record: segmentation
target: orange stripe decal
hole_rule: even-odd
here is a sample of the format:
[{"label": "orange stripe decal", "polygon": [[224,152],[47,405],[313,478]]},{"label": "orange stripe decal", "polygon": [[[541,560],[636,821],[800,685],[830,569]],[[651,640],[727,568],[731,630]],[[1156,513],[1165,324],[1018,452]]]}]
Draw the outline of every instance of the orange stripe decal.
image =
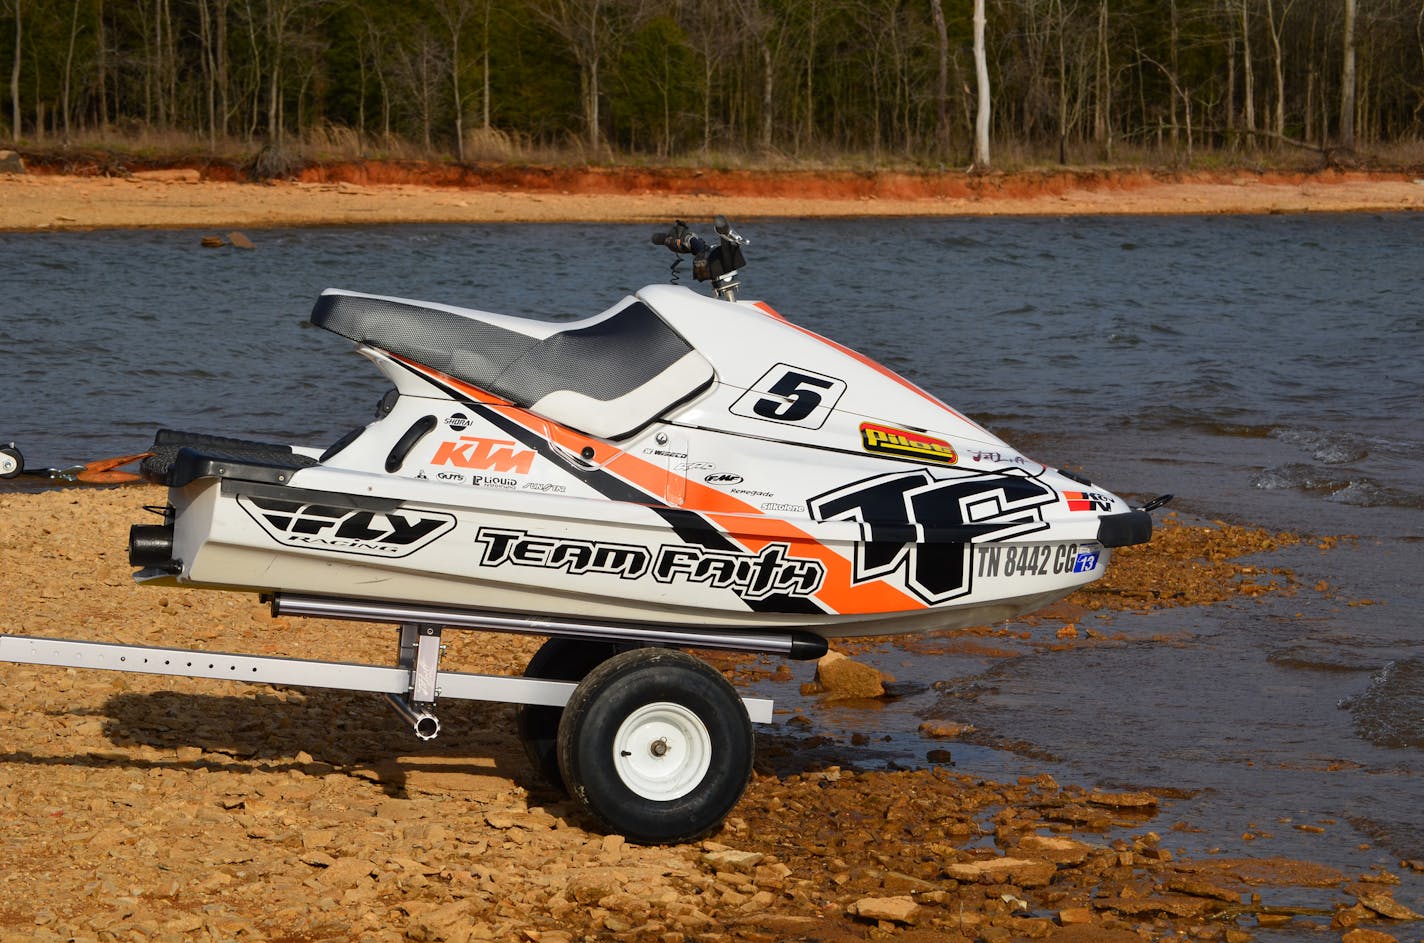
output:
[{"label": "orange stripe decal", "polygon": [[[818,560],[825,568],[824,584],[813,596],[833,614],[859,614],[921,610],[929,607],[919,600],[881,579],[855,585],[852,562],[790,521],[767,514],[740,499],[702,483],[686,479],[684,502],[667,506],[697,514],[716,525],[722,534],[742,545],[748,552],[757,553],[775,541],[789,544],[794,555]],[[669,470],[601,440],[540,417],[469,384],[415,362],[397,357],[401,362],[483,405],[512,408],[498,409],[499,415],[653,496],[664,496],[668,488]],[[751,524],[759,533],[745,532]]]}]

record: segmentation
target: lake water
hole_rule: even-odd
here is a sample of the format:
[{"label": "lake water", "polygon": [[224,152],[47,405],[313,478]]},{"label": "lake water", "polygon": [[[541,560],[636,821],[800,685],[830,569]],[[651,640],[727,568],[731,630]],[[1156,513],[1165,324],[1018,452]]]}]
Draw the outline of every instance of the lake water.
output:
[{"label": "lake water", "polygon": [[[1302,589],[1293,596],[1115,618],[1104,629],[1122,641],[996,658],[910,656],[891,641],[863,656],[904,680],[906,696],[880,706],[812,710],[813,732],[845,745],[843,762],[923,764],[927,748],[950,747],[957,768],[991,777],[1050,772],[1063,781],[1119,788],[1180,788],[1153,828],[1184,823],[1165,843],[1195,853],[1298,855],[1359,872],[1386,867],[1405,879],[1397,897],[1424,911],[1419,875],[1399,866],[1424,852],[1424,469],[1424,214],[1227,217],[748,221],[738,226],[751,240],[742,294],[898,370],[1039,460],[1082,469],[1110,489],[1139,499],[1170,491],[1188,519],[1223,520],[1315,535],[1357,535],[1328,552],[1307,544],[1259,561],[1296,570]],[[386,382],[340,338],[302,325],[320,289],[333,286],[554,319],[590,315],[646,283],[666,280],[670,254],[647,243],[650,227],[573,224],[290,229],[251,232],[255,251],[202,249],[197,231],[0,234],[0,353],[4,353],[2,442],[15,440],[32,466],[61,466],[144,450],[158,427],[323,445],[369,418]],[[1016,750],[921,741],[915,728],[932,716],[968,723]],[[796,705],[804,664],[793,682],[767,688],[784,704]],[[867,749],[849,747],[853,734],[874,735]]]}]

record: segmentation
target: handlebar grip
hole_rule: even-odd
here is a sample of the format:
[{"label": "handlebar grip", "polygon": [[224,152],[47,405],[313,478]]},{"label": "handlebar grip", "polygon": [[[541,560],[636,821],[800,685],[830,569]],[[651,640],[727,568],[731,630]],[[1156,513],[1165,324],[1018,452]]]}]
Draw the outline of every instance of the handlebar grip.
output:
[{"label": "handlebar grip", "polygon": [[661,232],[652,234],[651,241],[653,245],[662,245],[676,253],[696,255],[706,250],[707,244],[698,237],[690,233],[669,233]]}]

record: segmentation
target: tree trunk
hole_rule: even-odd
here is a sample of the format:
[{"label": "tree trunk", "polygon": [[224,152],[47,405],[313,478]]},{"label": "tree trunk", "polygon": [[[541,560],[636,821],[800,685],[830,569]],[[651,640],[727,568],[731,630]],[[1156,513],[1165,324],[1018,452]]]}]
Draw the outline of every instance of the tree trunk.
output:
[{"label": "tree trunk", "polygon": [[465,163],[465,146],[463,130],[463,103],[459,78],[460,62],[458,30],[452,30],[452,48],[451,79],[453,96],[454,116],[454,127],[456,142],[456,156],[458,162]]},{"label": "tree trunk", "polygon": [[225,140],[229,131],[229,118],[231,111],[229,87],[227,47],[227,25],[228,19],[227,0],[218,0],[215,9],[215,55],[216,84],[218,95],[218,111],[217,132]]},{"label": "tree trunk", "polygon": [[79,0],[75,0],[72,13],[62,86],[61,103],[61,116],[64,140],[68,142],[71,133],[70,122],[70,94],[75,42],[79,28],[78,24]]},{"label": "tree trunk", "polygon": [[1058,41],[1058,121],[1059,143],[1059,162],[1065,166],[1068,162],[1067,150],[1068,128],[1068,85],[1067,56],[1065,46],[1066,20],[1061,0],[1057,0],[1059,19],[1056,32]]},{"label": "tree trunk", "polygon": [[949,137],[948,100],[949,45],[947,34],[947,26],[942,6],[942,0],[930,0],[931,15],[936,36],[937,64],[937,76],[935,92],[936,124],[936,145],[942,157],[948,153]]},{"label": "tree trunk", "polygon": [[1095,139],[1103,151],[1104,156],[1110,159],[1112,151],[1111,134],[1111,93],[1112,89],[1110,65],[1110,51],[1108,45],[1108,0],[1101,0],[1098,19],[1097,89],[1095,105],[1094,129]]},{"label": "tree trunk", "polygon": [[989,170],[990,164],[989,136],[991,112],[991,102],[985,45],[985,0],[975,0],[973,16],[974,51],[977,91],[977,108],[975,126],[974,169],[981,171]]},{"label": "tree trunk", "polygon": [[769,153],[772,147],[773,121],[774,57],[768,37],[763,36],[760,44],[763,76],[762,99],[762,115],[759,144],[763,153]]},{"label": "tree trunk", "polygon": [[21,128],[21,102],[19,93],[22,55],[22,0],[15,0],[15,40],[10,81],[12,121],[12,142],[19,143]]},{"label": "tree trunk", "polygon": [[1257,129],[1255,118],[1254,93],[1254,80],[1249,32],[1249,18],[1247,0],[1240,0],[1240,20],[1242,37],[1244,125],[1250,146],[1254,148],[1256,144],[1255,133]]},{"label": "tree trunk", "polygon": [[482,46],[482,127],[489,131],[491,118],[491,87],[489,33],[489,27],[491,3],[486,0],[483,11]]},{"label": "tree trunk", "polygon": [[1355,37],[1356,0],[1345,0],[1344,7],[1342,80],[1341,85],[1340,140],[1341,147],[1352,150],[1355,146],[1356,73],[1355,50]]},{"label": "tree trunk", "polygon": [[108,132],[107,50],[107,39],[104,23],[103,1],[97,3],[95,16],[97,27],[97,84],[96,95],[98,107],[99,128],[102,136]]},{"label": "tree trunk", "polygon": [[215,150],[217,121],[216,108],[216,80],[214,63],[212,22],[207,0],[199,0],[198,7],[200,22],[200,40],[203,52],[202,56],[208,124],[209,148]]},{"label": "tree trunk", "polygon": [[1272,45],[1275,86],[1275,98],[1272,122],[1272,130],[1277,141],[1281,140],[1285,133],[1285,84],[1281,36],[1284,30],[1285,19],[1288,14],[1291,4],[1290,0],[1284,0],[1281,19],[1279,25],[1274,18],[1273,0],[1266,0],[1266,10]]}]

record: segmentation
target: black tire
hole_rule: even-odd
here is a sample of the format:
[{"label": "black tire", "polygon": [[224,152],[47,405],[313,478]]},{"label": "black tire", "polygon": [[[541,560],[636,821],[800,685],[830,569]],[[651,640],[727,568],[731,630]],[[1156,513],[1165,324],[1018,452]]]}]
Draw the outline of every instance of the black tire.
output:
[{"label": "black tire", "polygon": [[755,741],[747,710],[732,685],[713,667],[678,650],[644,648],[619,654],[590,671],[566,704],[558,735],[558,756],[563,779],[571,794],[603,828],[637,842],[653,844],[689,842],[716,829],[740,799],[751,777]]},{"label": "black tire", "polygon": [[23,457],[19,450],[12,445],[0,447],[0,479],[7,479],[16,477],[24,471],[24,462]]},{"label": "black tire", "polygon": [[[530,660],[523,672],[524,676],[559,681],[581,681],[592,669],[620,652],[627,650],[627,646],[605,641],[565,638],[551,638],[543,644]],[[516,705],[516,726],[519,738],[534,770],[548,783],[559,788],[564,788],[558,761],[557,738],[563,708],[538,705]]]}]

